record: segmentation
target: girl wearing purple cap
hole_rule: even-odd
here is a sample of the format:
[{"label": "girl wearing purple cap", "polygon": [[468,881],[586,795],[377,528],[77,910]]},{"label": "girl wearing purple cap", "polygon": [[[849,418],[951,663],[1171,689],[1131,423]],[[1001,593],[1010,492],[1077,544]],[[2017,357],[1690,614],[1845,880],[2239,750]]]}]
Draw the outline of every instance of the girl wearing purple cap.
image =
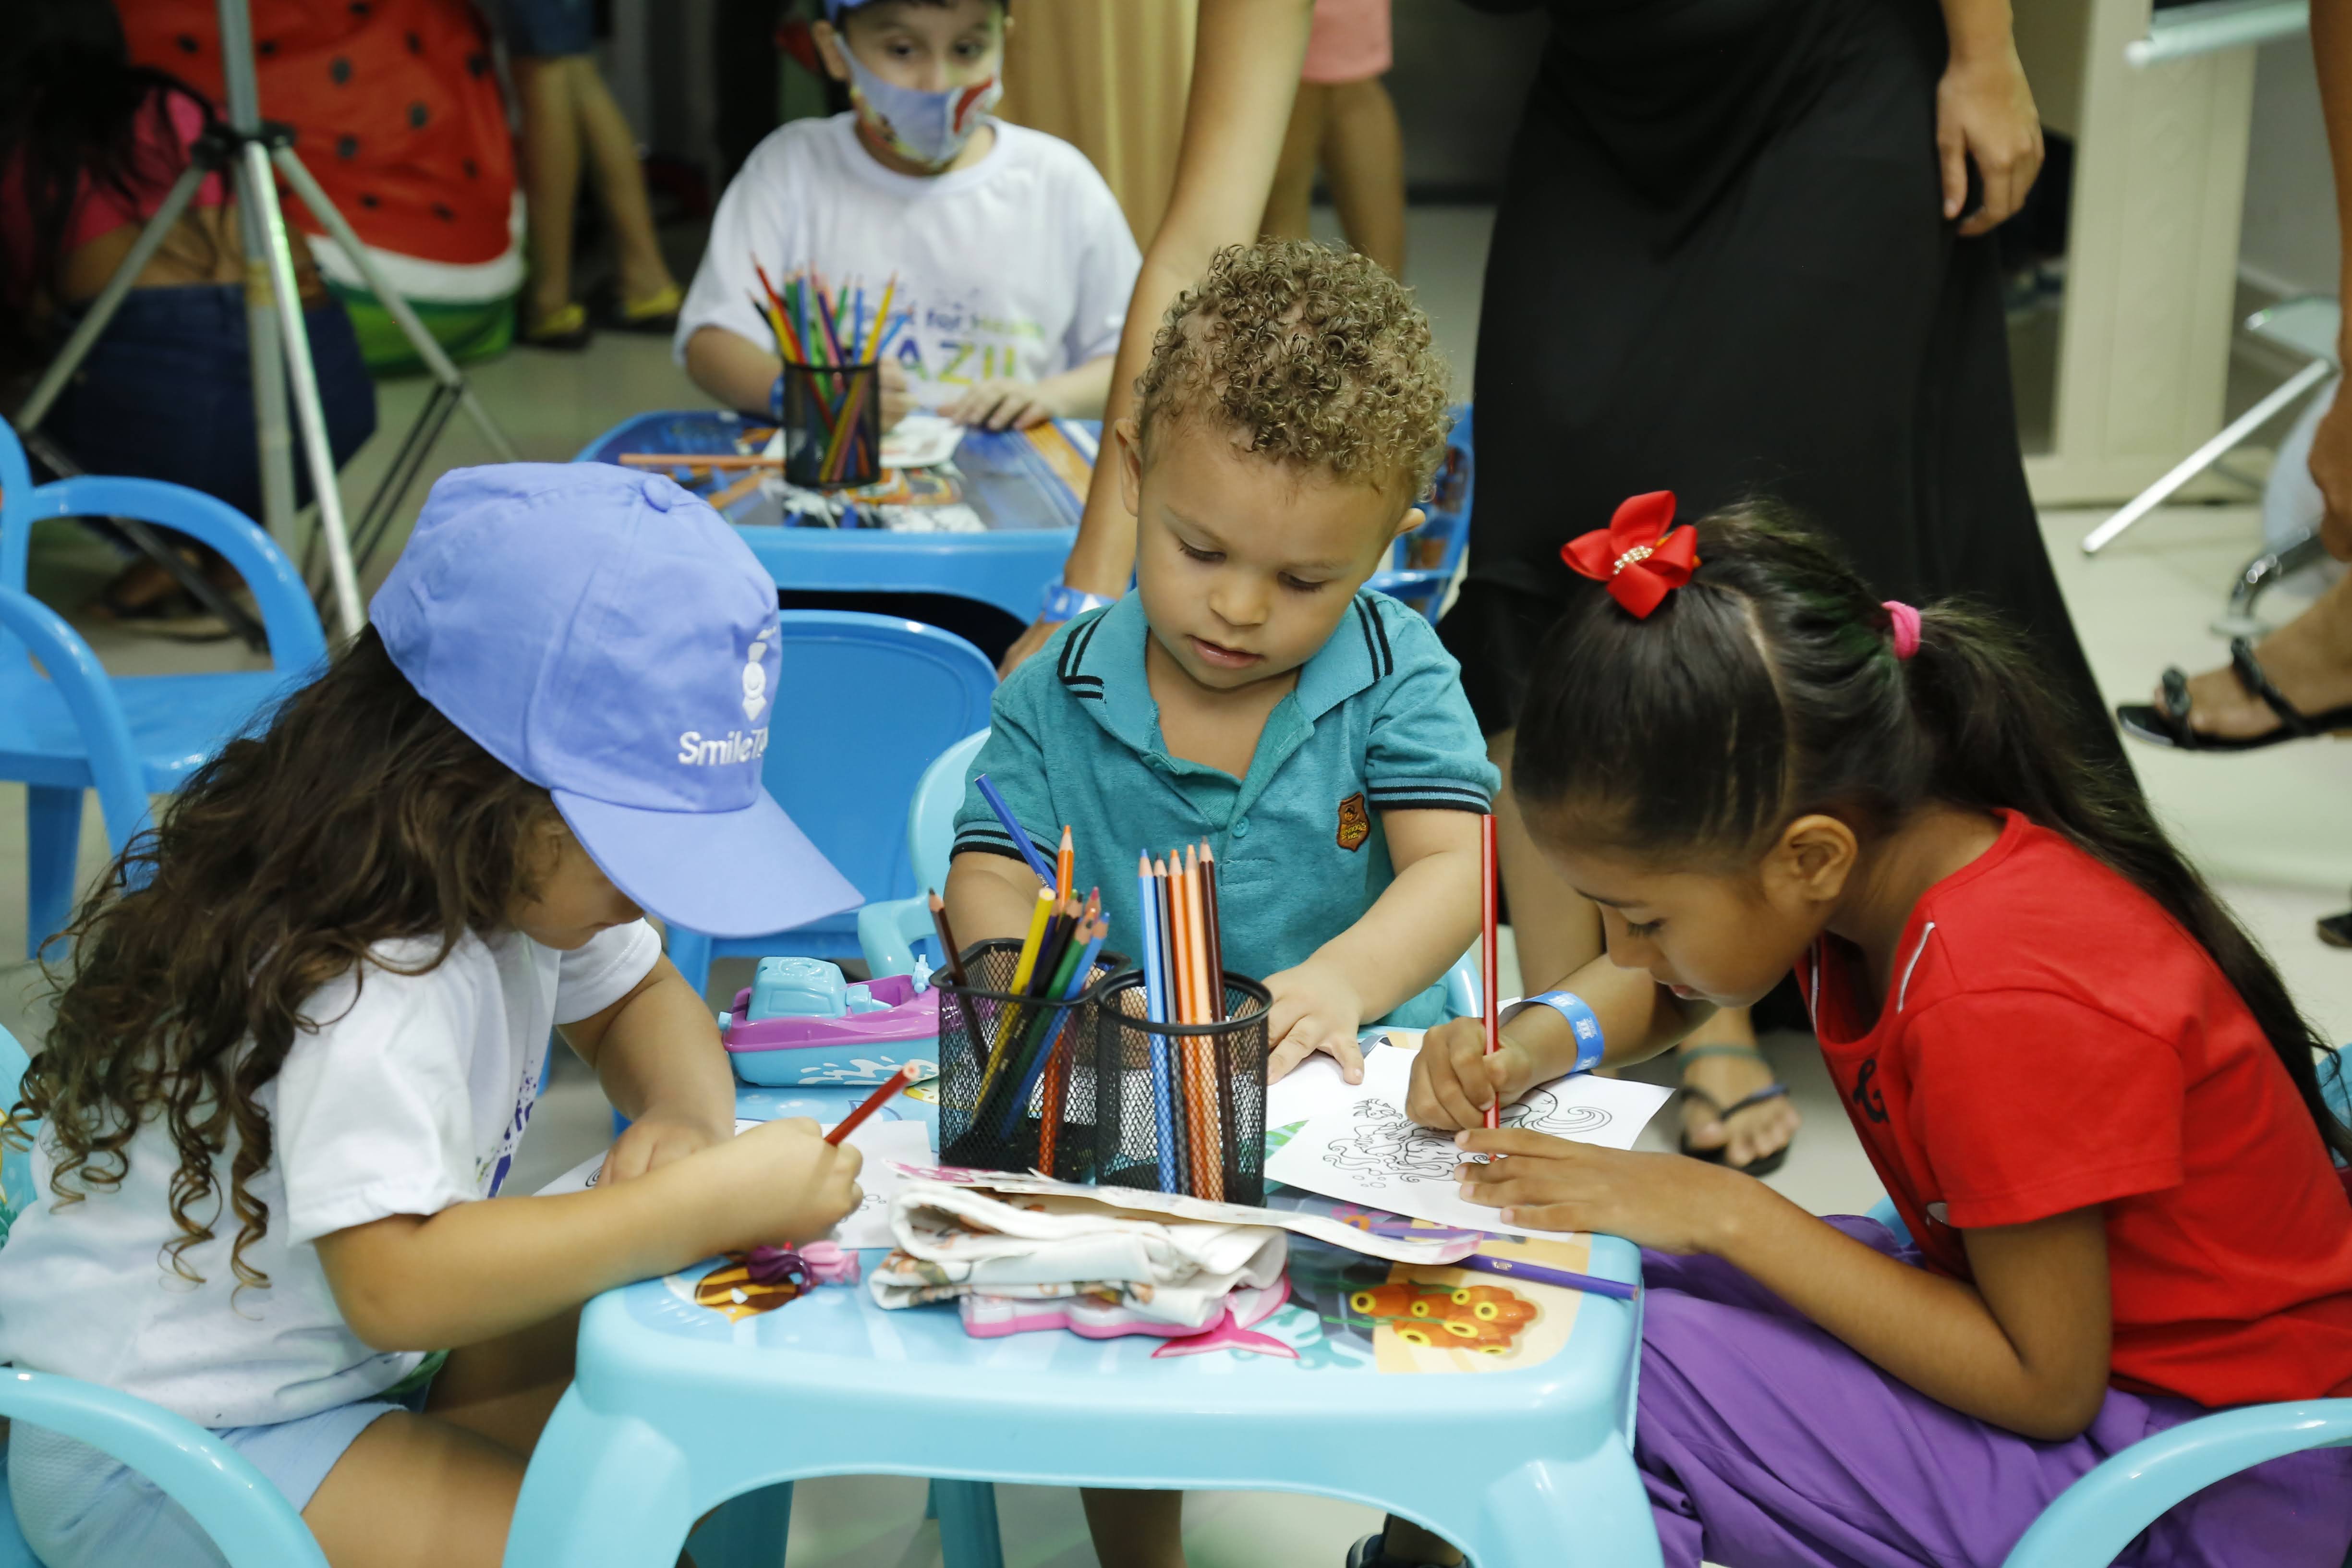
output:
[{"label": "girl wearing purple cap", "polygon": [[[634,809],[618,762],[585,771],[562,727],[560,689],[583,684],[666,730],[709,712],[748,726],[744,647],[773,646],[773,589],[708,509],[620,471],[509,468],[445,478],[359,640],[268,721],[201,767],[79,910],[51,1027],[24,1079],[19,1112],[39,1118],[36,1194],[0,1253],[0,1356],[127,1391],[216,1430],[299,1508],[333,1564],[496,1564],[531,1447],[570,1378],[579,1306],[597,1292],[723,1251],[819,1237],[860,1201],[857,1152],[824,1144],[810,1121],[773,1123],[734,1137],[734,1092],[713,1021],[605,863],[673,919],[700,914],[646,891],[622,823]],[[8,1447],[9,1482],[23,1533],[49,1568],[219,1562],[194,1520],[144,1479],[80,1443],[18,1423]],[[548,1198],[499,1196],[542,1075],[551,1027],[593,1068],[629,1126],[589,1191]],[[652,814],[687,823],[740,818],[759,779],[671,763],[674,735],[615,745],[649,774],[669,766],[713,794]],[[599,595],[628,581],[693,594],[706,612],[683,629],[634,626]],[[597,653],[613,643],[647,653],[657,673],[637,678]],[[540,657],[486,658],[491,634],[538,644]],[[599,634],[574,644],[555,629],[578,619]],[[499,741],[484,716],[520,717]]]},{"label": "girl wearing purple cap", "polygon": [[[1668,1564],[1782,1568],[1992,1567],[2068,1485],[2119,1449],[2219,1406],[2352,1394],[2352,1205],[2330,1157],[2352,1149],[2322,1081],[2343,1069],[2298,1014],[2276,972],[2118,777],[2085,758],[2046,674],[2014,635],[1970,610],[1881,604],[1822,543],[1752,504],[1678,529],[1667,494],[1629,501],[1613,525],[1563,552],[1572,570],[1605,581],[1548,638],[1519,724],[1512,786],[1547,858],[1604,912],[1609,951],[1512,1020],[1490,1058],[1474,1019],[1435,1032],[1417,1060],[1408,1109],[1427,1124],[1462,1129],[1464,1194],[1520,1226],[1619,1233],[1646,1246],[1635,1450]],[[1637,1059],[1670,1046],[1716,1006],[1750,1003],[1793,968],[1853,1125],[1907,1230],[1809,1215],[1739,1172],[1675,1156],[1617,1152],[1482,1124],[1486,1107],[1578,1066]],[[2352,1452],[2318,1448],[2225,1479],[2164,1515],[2125,1552],[2125,1564],[2338,1568],[2352,1533]],[[1393,1521],[1359,1562],[1457,1561],[1443,1543]],[[1580,1045],[1578,1021],[1599,1023],[1606,1054]]]}]

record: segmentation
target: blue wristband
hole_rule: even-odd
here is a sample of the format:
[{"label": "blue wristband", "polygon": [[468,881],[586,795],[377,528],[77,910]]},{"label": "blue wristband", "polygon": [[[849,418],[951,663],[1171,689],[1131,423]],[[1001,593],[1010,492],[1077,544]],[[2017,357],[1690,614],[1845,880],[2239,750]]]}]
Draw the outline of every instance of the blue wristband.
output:
[{"label": "blue wristband", "polygon": [[1057,583],[1046,587],[1043,596],[1041,619],[1059,625],[1090,610],[1115,603],[1113,599],[1098,595],[1074,589],[1065,584]]},{"label": "blue wristband", "polygon": [[1552,1008],[1568,1022],[1579,1045],[1572,1072],[1588,1071],[1601,1064],[1605,1047],[1601,1026],[1592,1009],[1576,994],[1555,990],[1530,997],[1505,1007],[1497,1026],[1528,1007],[1539,1005]]}]

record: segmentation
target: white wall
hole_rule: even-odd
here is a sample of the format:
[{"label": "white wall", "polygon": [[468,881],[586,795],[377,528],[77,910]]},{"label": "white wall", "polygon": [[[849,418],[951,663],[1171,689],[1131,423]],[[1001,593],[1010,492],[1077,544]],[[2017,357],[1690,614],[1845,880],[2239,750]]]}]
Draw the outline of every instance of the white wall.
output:
[{"label": "white wall", "polygon": [[2240,251],[2239,275],[2245,282],[2279,296],[2336,291],[2338,279],[2338,248],[2334,192],[2310,44],[2306,36],[2267,44],[2259,48]]}]

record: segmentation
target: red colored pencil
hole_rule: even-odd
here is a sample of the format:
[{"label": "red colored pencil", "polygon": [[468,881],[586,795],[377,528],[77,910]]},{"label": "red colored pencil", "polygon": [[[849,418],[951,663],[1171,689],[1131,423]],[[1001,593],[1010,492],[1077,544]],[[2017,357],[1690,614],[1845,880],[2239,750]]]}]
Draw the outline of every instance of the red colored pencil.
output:
[{"label": "red colored pencil", "polygon": [[[1490,814],[1482,816],[1481,832],[1482,858],[1482,999],[1485,1016],[1485,1053],[1490,1056],[1499,1051],[1497,924],[1497,880],[1496,818]],[[1499,1127],[1499,1098],[1497,1094],[1486,1111],[1485,1125],[1489,1128]]]},{"label": "red colored pencil", "polygon": [[895,1095],[912,1082],[915,1071],[913,1064],[901,1068],[873,1094],[824,1136],[825,1142],[837,1145]]}]

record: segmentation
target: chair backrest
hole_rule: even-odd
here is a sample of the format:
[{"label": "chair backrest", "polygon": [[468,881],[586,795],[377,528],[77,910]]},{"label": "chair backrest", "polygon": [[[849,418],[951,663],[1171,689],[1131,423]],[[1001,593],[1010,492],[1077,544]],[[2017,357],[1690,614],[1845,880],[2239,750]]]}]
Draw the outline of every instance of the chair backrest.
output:
[{"label": "chair backrest", "polygon": [[894,617],[837,611],[787,611],[779,616],[782,665],[778,710],[763,768],[767,787],[803,832],[869,902],[919,891],[908,831],[897,803],[914,800],[920,782],[942,750],[986,725],[996,678],[992,665],[971,643],[938,628]]},{"label": "chair backrest", "polygon": [[55,612],[23,592],[0,584],[0,658],[19,658],[11,643],[21,644],[40,659],[79,731],[111,847],[119,855],[148,821],[149,806],[141,756],[110,680],[88,644]]},{"label": "chair backrest", "polygon": [[944,889],[952,851],[954,818],[962,803],[970,783],[972,763],[990,732],[983,729],[959,741],[937,757],[920,777],[909,809],[906,831],[916,888]]},{"label": "chair backrest", "polygon": [[1405,601],[1433,623],[1465,554],[1475,486],[1473,407],[1467,404],[1454,406],[1445,455],[1423,507],[1427,519],[1419,528],[1395,541],[1385,566],[1366,585]]},{"label": "chair backrest", "polygon": [[11,422],[0,418],[0,586],[22,590],[26,587],[29,542],[29,510],[34,487],[26,453]]},{"label": "chair backrest", "polygon": [[[34,1199],[30,1149],[11,1142],[0,1147],[0,1245],[4,1241],[16,1215]],[[28,1054],[5,1026],[0,1026],[0,1117],[18,1098],[22,1079],[29,1065]],[[38,1126],[29,1122],[17,1129],[28,1141]]]}]

